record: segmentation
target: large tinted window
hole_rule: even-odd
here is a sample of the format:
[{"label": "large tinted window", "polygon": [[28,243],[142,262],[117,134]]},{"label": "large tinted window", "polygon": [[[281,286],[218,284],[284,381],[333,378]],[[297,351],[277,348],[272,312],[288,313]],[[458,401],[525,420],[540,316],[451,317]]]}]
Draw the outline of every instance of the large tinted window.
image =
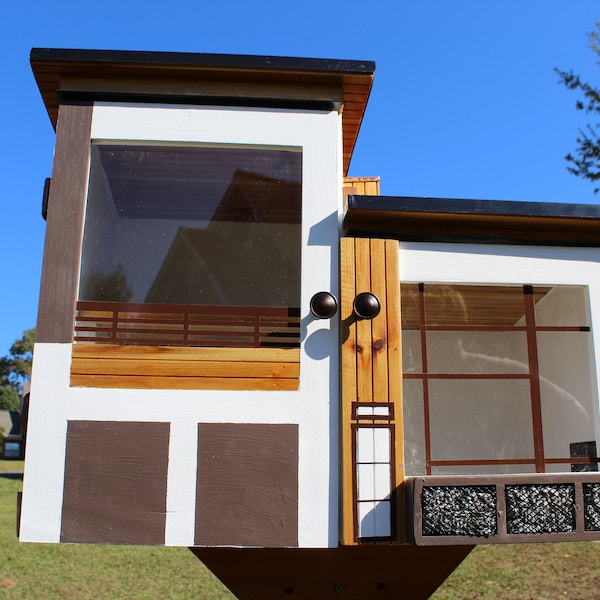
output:
[{"label": "large tinted window", "polygon": [[300,304],[300,282],[302,178],[302,153],[293,149],[238,146],[227,147],[109,144],[95,143],[92,147],[87,207],[84,233],[79,301],[151,305],[148,310],[155,310],[157,305],[195,305],[225,307],[276,307],[297,310]]},{"label": "large tinted window", "polygon": [[580,286],[480,286],[472,285],[402,284],[402,317],[406,469],[408,474],[467,474],[549,472],[598,469],[596,442],[596,380],[587,288]]},{"label": "large tinted window", "polygon": [[141,302],[284,306],[299,306],[299,292],[301,199],[301,153],[289,150],[93,144],[81,273],[80,299]]}]

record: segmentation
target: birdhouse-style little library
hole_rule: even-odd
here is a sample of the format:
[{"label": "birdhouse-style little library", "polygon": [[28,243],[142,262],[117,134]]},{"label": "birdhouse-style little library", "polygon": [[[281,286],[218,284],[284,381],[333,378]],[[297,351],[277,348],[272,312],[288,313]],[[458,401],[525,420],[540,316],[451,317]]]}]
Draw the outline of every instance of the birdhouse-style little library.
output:
[{"label": "birdhouse-style little library", "polygon": [[176,53],[33,49],[30,62],[56,135],[54,163],[43,206],[47,224],[26,444],[26,462],[20,518],[21,541],[188,546],[238,597],[427,598],[476,544],[600,539],[599,393],[597,372],[600,322],[600,208],[589,205],[436,199],[380,196],[378,177],[346,177],[375,74],[372,62]]}]

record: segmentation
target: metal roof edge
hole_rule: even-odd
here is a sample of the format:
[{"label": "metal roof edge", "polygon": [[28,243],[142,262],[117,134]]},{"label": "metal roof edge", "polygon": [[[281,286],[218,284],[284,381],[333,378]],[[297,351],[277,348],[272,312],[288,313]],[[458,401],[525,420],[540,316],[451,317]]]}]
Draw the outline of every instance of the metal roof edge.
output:
[{"label": "metal roof edge", "polygon": [[197,67],[216,68],[307,71],[311,72],[371,74],[375,73],[375,62],[368,61],[336,59],[304,58],[258,55],[219,54],[207,53],[119,50],[102,50],[55,48],[32,48],[30,54],[30,62],[70,62],[111,63],[143,65]]},{"label": "metal roof edge", "polygon": [[495,200],[458,199],[422,197],[392,196],[369,196],[349,195],[348,200],[348,210],[357,211],[384,211],[391,215],[399,213],[432,213],[488,215],[535,217],[583,218],[600,218],[600,204],[593,204]]}]

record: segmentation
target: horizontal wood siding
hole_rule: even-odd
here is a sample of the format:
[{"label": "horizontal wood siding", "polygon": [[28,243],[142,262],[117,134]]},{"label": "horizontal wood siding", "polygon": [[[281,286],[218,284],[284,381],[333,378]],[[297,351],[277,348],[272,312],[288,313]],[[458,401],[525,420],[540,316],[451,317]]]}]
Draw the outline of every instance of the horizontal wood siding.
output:
[{"label": "horizontal wood siding", "polygon": [[300,349],[252,348],[205,348],[154,346],[131,346],[88,344],[74,344],[71,368],[71,387],[84,387],[146,389],[211,389],[234,390],[298,390]]}]

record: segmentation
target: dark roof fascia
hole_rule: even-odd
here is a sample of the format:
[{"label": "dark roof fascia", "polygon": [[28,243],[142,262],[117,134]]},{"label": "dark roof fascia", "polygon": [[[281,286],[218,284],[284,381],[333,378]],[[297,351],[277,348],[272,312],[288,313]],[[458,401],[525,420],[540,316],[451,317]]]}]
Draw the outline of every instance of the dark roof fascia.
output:
[{"label": "dark roof fascia", "polygon": [[408,241],[451,242],[456,243],[480,243],[600,247],[600,205],[488,200],[470,200],[431,198],[349,195],[344,222],[344,230],[347,235],[374,237],[378,235]]},{"label": "dark roof fascia", "polygon": [[307,71],[311,72],[371,74],[375,73],[375,63],[371,61],[287,57],[272,56],[215,54],[145,51],[115,50],[58,49],[53,48],[32,48],[29,61],[52,61],[66,63],[115,63],[137,65],[154,65],[180,67],[193,67],[270,70],[279,71]]},{"label": "dark roof fascia", "polygon": [[68,91],[57,93],[61,104],[92,104],[96,102],[152,103],[212,106],[229,106],[233,104],[239,107],[314,110],[326,111],[339,110],[340,102],[321,100],[299,99],[301,100],[287,99],[236,96],[234,99],[230,96],[176,95],[171,94],[167,96],[158,94],[138,93],[84,92]]}]

